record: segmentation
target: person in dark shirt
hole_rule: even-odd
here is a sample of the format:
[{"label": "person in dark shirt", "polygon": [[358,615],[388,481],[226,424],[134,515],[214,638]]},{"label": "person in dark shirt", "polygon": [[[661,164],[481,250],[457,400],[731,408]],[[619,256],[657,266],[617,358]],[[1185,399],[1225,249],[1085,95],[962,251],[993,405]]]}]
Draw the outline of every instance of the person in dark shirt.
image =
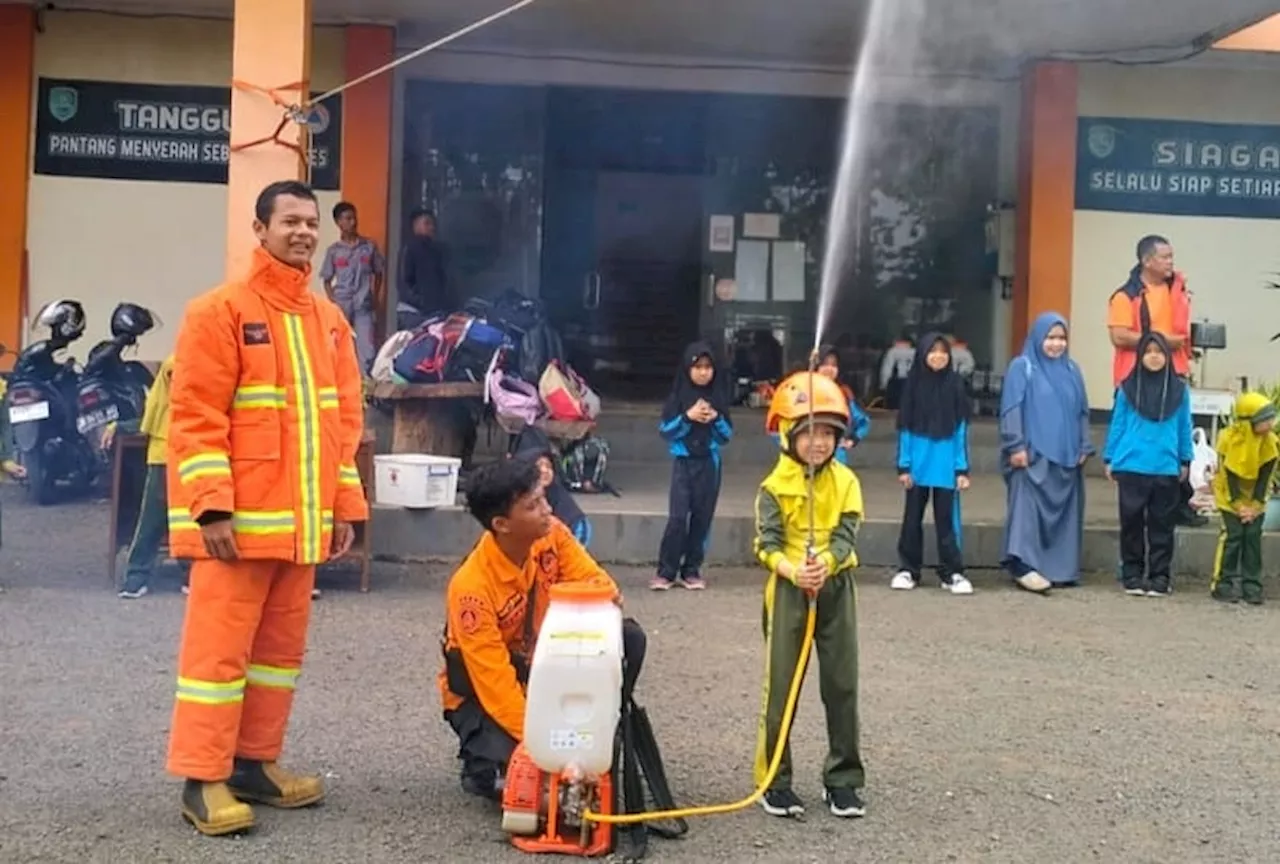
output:
[{"label": "person in dark shirt", "polygon": [[399,275],[399,293],[397,309],[397,325],[400,330],[413,329],[433,313],[453,311],[453,303],[449,290],[446,261],[443,247],[436,239],[436,218],[430,211],[419,209],[411,214],[412,236],[403,251]]}]

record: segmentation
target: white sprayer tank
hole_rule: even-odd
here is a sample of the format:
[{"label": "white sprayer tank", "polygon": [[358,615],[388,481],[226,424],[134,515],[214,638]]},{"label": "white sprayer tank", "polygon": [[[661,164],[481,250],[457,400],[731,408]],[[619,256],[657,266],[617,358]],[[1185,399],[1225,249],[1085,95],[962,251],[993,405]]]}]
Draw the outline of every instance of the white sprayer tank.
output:
[{"label": "white sprayer tank", "polygon": [[547,773],[563,773],[572,766],[585,775],[601,775],[611,768],[615,730],[620,717],[622,676],[622,611],[612,602],[616,590],[609,584],[574,582],[553,585],[550,590],[550,603],[539,633],[528,677],[524,746],[537,765]]}]

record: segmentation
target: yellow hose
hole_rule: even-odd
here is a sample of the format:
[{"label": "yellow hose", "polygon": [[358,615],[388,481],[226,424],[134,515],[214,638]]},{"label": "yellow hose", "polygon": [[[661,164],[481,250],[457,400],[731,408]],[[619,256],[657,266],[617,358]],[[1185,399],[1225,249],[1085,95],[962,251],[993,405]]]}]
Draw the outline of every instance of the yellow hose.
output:
[{"label": "yellow hose", "polygon": [[747,797],[738,802],[632,814],[602,814],[586,810],[583,814],[584,821],[617,825],[635,824],[652,821],[724,814],[745,809],[759,800],[766,792],[778,772],[786,746],[793,717],[806,670],[807,660],[812,647],[816,620],[816,601],[811,597],[808,604],[807,620],[797,665],[790,686],[773,755],[765,777],[759,786]]}]

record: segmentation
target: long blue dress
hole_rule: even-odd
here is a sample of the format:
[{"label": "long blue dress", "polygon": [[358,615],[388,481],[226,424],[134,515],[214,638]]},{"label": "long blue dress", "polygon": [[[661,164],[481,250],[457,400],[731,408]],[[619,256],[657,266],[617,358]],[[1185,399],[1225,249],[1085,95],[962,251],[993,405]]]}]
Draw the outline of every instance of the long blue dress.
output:
[{"label": "long blue dress", "polygon": [[[1067,328],[1064,317],[1048,312],[1035,321],[1021,355],[1012,361],[1004,379],[1000,418],[1001,462],[1007,493],[1007,506],[1002,565],[1016,578],[1035,571],[1056,586],[1076,584],[1079,579],[1085,503],[1081,458],[1094,452],[1089,436],[1088,405],[1082,374],[1067,354],[1054,360],[1043,353],[1043,341],[1055,324]],[[1029,467],[1020,470],[1011,466],[1010,456],[1024,449],[1029,455]]]}]

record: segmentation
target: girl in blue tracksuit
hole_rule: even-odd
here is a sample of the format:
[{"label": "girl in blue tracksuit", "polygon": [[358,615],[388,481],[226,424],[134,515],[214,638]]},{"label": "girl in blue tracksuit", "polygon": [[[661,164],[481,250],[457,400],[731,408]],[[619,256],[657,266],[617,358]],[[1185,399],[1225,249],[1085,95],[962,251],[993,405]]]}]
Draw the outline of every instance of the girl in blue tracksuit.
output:
[{"label": "girl in blue tracksuit", "polygon": [[905,504],[898,547],[900,568],[890,584],[893,589],[909,590],[920,583],[923,560],[923,514],[932,497],[939,558],[938,572],[942,587],[954,594],[972,594],[973,586],[964,575],[961,547],[960,492],[969,487],[967,423],[971,410],[963,378],[953,370],[950,342],[941,334],[929,333],[919,341],[914,361],[904,384],[898,416],[898,474],[905,491]]},{"label": "girl in blue tracksuit", "polygon": [[1174,374],[1171,350],[1162,334],[1152,332],[1143,336],[1137,347],[1138,363],[1116,391],[1113,411],[1103,456],[1107,473],[1117,484],[1120,522],[1121,580],[1126,593],[1137,596],[1166,596],[1169,592],[1177,513],[1182,501],[1180,483],[1187,478],[1193,455],[1191,410],[1187,384]]},{"label": "girl in blue tracksuit", "polygon": [[852,448],[867,437],[870,427],[870,418],[860,407],[851,391],[839,381],[839,367],[840,359],[838,349],[833,345],[820,345],[818,372],[839,383],[849,403],[850,419],[847,435],[840,442],[835,457],[841,464],[848,465]]},{"label": "girl in blue tracksuit", "polygon": [[728,388],[716,366],[714,351],[709,343],[699,341],[686,347],[670,393],[664,405],[659,430],[674,460],[669,501],[669,519],[660,544],[658,571],[650,582],[650,589],[661,591],[680,583],[689,590],[701,590],[707,587],[700,570],[704,560],[721,483],[720,448],[732,438],[733,429],[729,414]]},{"label": "girl in blue tracksuit", "polygon": [[[839,443],[835,457],[841,464],[849,465],[851,450],[867,437],[870,427],[870,418],[860,407],[849,388],[839,381],[839,352],[833,345],[822,345],[819,349],[819,364],[816,370],[821,374],[837,382],[848,400],[850,415],[850,422],[847,434]],[[774,433],[769,436],[781,446],[779,434]]]}]

